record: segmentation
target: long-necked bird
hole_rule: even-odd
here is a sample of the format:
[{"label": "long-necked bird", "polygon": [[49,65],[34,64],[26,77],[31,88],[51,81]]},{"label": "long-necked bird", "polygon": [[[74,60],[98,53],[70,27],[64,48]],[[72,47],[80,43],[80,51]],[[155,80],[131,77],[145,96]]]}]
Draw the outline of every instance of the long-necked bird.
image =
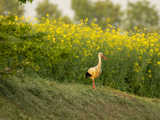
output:
[{"label": "long-necked bird", "polygon": [[92,79],[92,84],[94,90],[95,88],[95,78],[99,77],[102,71],[101,67],[102,63],[101,59],[102,57],[105,61],[107,58],[102,54],[104,53],[100,52],[98,54],[98,58],[99,60],[97,65],[93,67],[89,68],[86,74],[86,78],[88,78],[88,77]]}]

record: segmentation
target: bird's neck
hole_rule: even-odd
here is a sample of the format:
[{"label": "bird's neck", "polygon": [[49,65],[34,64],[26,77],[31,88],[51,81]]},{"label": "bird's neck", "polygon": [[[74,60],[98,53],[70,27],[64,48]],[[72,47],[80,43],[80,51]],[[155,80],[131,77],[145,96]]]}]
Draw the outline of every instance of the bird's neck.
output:
[{"label": "bird's neck", "polygon": [[101,69],[101,64],[102,64],[101,60],[101,56],[98,56],[99,61],[98,62],[98,68]]}]

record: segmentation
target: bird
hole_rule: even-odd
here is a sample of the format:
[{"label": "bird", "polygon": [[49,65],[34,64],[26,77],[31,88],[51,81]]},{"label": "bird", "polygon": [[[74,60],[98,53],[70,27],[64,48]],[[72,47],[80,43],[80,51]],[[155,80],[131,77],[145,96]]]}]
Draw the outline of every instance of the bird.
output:
[{"label": "bird", "polygon": [[102,72],[102,71],[101,67],[102,63],[101,59],[104,58],[102,59],[107,60],[107,57],[104,56],[102,52],[99,52],[98,55],[98,60],[99,60],[97,65],[88,69],[88,71],[86,73],[86,78],[88,78],[92,79],[92,86],[94,90],[95,88],[95,78],[98,78]]}]

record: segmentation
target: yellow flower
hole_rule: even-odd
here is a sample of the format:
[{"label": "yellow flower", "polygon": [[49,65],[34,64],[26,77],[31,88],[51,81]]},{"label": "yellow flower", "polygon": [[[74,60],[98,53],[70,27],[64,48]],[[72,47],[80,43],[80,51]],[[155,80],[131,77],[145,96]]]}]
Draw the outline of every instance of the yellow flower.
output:
[{"label": "yellow flower", "polygon": [[56,40],[53,36],[53,40],[52,38],[53,42],[56,42]]},{"label": "yellow flower", "polygon": [[148,72],[151,73],[151,70],[149,68]]},{"label": "yellow flower", "polygon": [[160,61],[157,61],[157,64],[160,65]]},{"label": "yellow flower", "polygon": [[75,57],[78,58],[80,57],[76,55]]},{"label": "yellow flower", "polygon": [[18,21],[18,16],[15,16],[15,21]]},{"label": "yellow flower", "polygon": [[152,78],[152,75],[150,74],[147,76],[150,78]]},{"label": "yellow flower", "polygon": [[46,17],[49,17],[49,14],[47,12]]},{"label": "yellow flower", "polygon": [[138,30],[138,27],[136,26],[135,25],[134,30]]},{"label": "yellow flower", "polygon": [[48,35],[48,41],[51,37],[51,35]]},{"label": "yellow flower", "polygon": [[64,43],[64,40],[61,40],[61,43]]}]

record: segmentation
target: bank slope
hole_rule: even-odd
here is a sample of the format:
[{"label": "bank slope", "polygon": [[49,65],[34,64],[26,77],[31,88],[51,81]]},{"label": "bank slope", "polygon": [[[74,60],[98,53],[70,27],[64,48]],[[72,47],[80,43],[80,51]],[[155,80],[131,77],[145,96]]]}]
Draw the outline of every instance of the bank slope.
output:
[{"label": "bank slope", "polygon": [[98,86],[96,90],[92,90],[91,85],[71,84],[57,83],[49,79],[44,79],[37,77],[31,77],[28,76],[24,77],[13,77],[8,80],[0,80],[0,120],[13,120],[11,119],[18,120],[160,120],[160,99],[153,99],[140,97],[125,93],[120,91],[105,87]]}]

